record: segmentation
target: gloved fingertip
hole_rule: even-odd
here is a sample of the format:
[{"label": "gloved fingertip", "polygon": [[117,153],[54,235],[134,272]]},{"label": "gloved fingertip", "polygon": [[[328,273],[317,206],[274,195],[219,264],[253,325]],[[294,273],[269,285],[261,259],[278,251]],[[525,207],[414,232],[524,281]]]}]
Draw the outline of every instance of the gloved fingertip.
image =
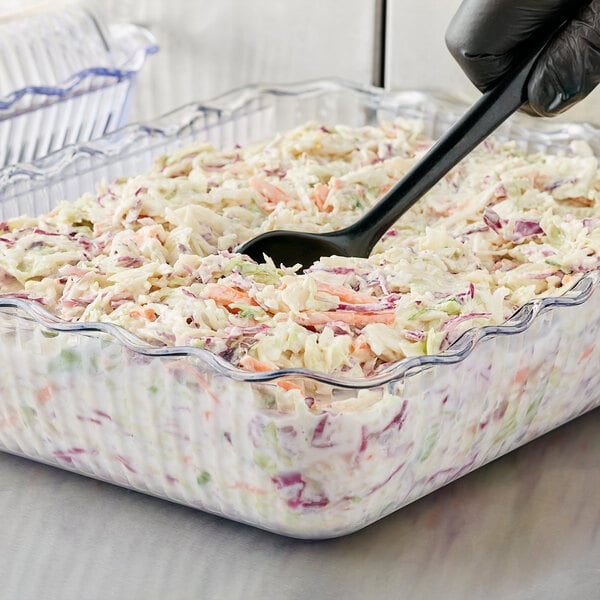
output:
[{"label": "gloved fingertip", "polygon": [[527,114],[528,116],[537,117],[541,116],[540,114],[531,107],[529,103],[526,103],[520,108],[520,112]]},{"label": "gloved fingertip", "polygon": [[535,72],[530,81],[528,87],[528,106],[532,114],[544,117],[551,117],[565,110],[568,106],[568,99],[565,95],[562,87],[558,84],[554,78],[545,73],[540,78]]}]

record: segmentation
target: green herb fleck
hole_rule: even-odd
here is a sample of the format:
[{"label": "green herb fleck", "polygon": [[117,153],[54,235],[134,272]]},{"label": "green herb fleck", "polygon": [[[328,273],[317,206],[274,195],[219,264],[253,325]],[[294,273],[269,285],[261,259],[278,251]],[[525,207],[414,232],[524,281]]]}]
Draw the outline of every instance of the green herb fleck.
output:
[{"label": "green herb fleck", "polygon": [[81,356],[77,353],[71,350],[63,349],[60,354],[61,360],[66,364],[70,366],[75,366],[81,364]]},{"label": "green herb fleck", "polygon": [[265,471],[270,473],[275,471],[276,466],[273,460],[267,456],[254,451],[253,458],[256,465],[261,469]]},{"label": "green herb fleck", "polygon": [[445,336],[445,334],[441,332],[436,332],[433,328],[428,331],[425,342],[426,352],[429,355],[439,352],[441,344]]},{"label": "green herb fleck", "polygon": [[211,481],[211,477],[210,473],[206,471],[202,471],[197,477],[196,480],[199,486],[200,485],[204,485],[210,482]]},{"label": "green herb fleck", "polygon": [[277,428],[274,422],[271,421],[265,426],[264,431],[265,437],[271,444],[276,445],[278,444],[278,439]]},{"label": "green herb fleck", "polygon": [[347,193],[347,197],[352,203],[352,208],[364,209],[364,204],[356,193],[350,192],[351,193]]},{"label": "green herb fleck", "polygon": [[229,308],[238,309],[238,316],[245,318],[249,318],[253,319],[263,317],[265,316],[265,312],[259,307],[245,304],[241,303],[231,303]]},{"label": "green herb fleck", "polygon": [[447,313],[449,315],[454,315],[459,314],[461,309],[461,305],[455,297],[439,302],[436,308],[442,311]]},{"label": "green herb fleck", "polygon": [[504,440],[512,434],[513,434],[516,429],[517,425],[517,414],[515,410],[511,415],[505,416],[503,420],[504,422],[498,433],[494,438],[492,442],[494,445]]},{"label": "green herb fleck", "polygon": [[22,406],[21,409],[22,419],[25,424],[29,425],[36,419],[37,413],[35,409],[31,407],[27,406]]},{"label": "green herb fleck", "polygon": [[433,425],[431,430],[425,441],[423,452],[419,458],[419,462],[423,462],[428,459],[432,452],[439,438],[439,424],[437,423]]},{"label": "green herb fleck", "polygon": [[554,261],[550,259],[545,259],[545,261],[544,262],[549,265],[554,266],[558,268],[561,268],[561,265],[555,261]]},{"label": "green herb fleck", "polygon": [[539,394],[530,404],[527,409],[526,414],[526,419],[533,418],[533,417],[543,398],[543,394]]},{"label": "green herb fleck", "polygon": [[426,313],[426,312],[430,310],[429,308],[423,308],[417,311],[409,317],[408,318],[409,322],[411,320],[414,320]]}]

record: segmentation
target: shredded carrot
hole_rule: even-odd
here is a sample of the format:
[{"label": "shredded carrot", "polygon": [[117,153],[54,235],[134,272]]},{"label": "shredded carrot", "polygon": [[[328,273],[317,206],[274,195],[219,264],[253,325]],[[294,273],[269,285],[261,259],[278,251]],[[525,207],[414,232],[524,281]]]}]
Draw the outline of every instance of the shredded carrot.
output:
[{"label": "shredded carrot", "polygon": [[594,200],[583,196],[570,198],[560,201],[564,204],[567,204],[572,206],[581,207],[590,207],[594,205]]},{"label": "shredded carrot", "polygon": [[273,368],[247,354],[240,360],[240,366],[245,369],[257,372],[261,372],[273,370]]},{"label": "shredded carrot", "polygon": [[570,274],[565,274],[562,278],[561,282],[563,286],[569,286],[576,278],[574,275]]},{"label": "shredded carrot", "polygon": [[543,190],[546,182],[545,178],[538,172],[535,172],[532,179],[533,187],[539,190]]},{"label": "shredded carrot", "polygon": [[456,211],[457,212],[463,210],[469,206],[471,202],[471,198],[470,197],[464,202],[459,204],[454,207],[452,212]]},{"label": "shredded carrot", "polygon": [[443,208],[445,209],[431,209],[433,210],[433,214],[438,217],[446,217],[450,215],[452,211],[448,208]]},{"label": "shredded carrot", "polygon": [[0,428],[9,427],[15,425],[18,421],[18,415],[14,410],[9,408],[8,411],[8,415],[5,419],[0,418]]},{"label": "shredded carrot", "polygon": [[204,411],[204,418],[205,420],[209,420],[212,415],[212,411],[208,410]]},{"label": "shredded carrot", "polygon": [[587,358],[592,354],[595,348],[593,347],[595,346],[590,346],[583,351],[579,358],[579,361],[585,360]]},{"label": "shredded carrot", "polygon": [[276,381],[276,385],[277,385],[281,388],[286,391],[297,390],[301,392],[303,392],[303,388],[299,385],[292,382],[288,380],[282,380],[284,379]]},{"label": "shredded carrot", "polygon": [[254,176],[249,179],[249,185],[269,202],[277,204],[280,203],[290,203],[290,197],[280,188],[261,178]]},{"label": "shredded carrot", "polygon": [[529,373],[529,369],[528,367],[524,367],[518,371],[513,379],[513,383],[516,384],[524,384],[527,380],[528,375]]},{"label": "shredded carrot", "polygon": [[157,319],[157,315],[154,310],[150,307],[136,307],[130,310],[130,316],[135,317],[141,317],[153,322]]},{"label": "shredded carrot", "polygon": [[204,389],[208,395],[216,404],[220,403],[218,396],[213,392],[208,382],[203,375],[199,373],[192,367],[190,367],[192,371],[193,376]]},{"label": "shredded carrot", "polygon": [[395,312],[390,310],[390,311],[367,312],[343,311],[308,312],[304,313],[305,319],[300,323],[304,325],[326,325],[335,322],[342,322],[359,327],[363,327],[371,323],[393,324],[395,317]]},{"label": "shredded carrot", "polygon": [[318,291],[338,297],[340,301],[350,304],[369,304],[377,302],[377,298],[361,293],[345,287],[328,284],[319,282],[317,285]]},{"label": "shredded carrot", "polygon": [[142,245],[145,240],[150,239],[156,239],[159,235],[157,227],[152,227],[150,228],[146,228],[142,230],[135,233],[133,237],[135,241],[138,246]]},{"label": "shredded carrot", "polygon": [[317,183],[313,189],[312,198],[315,204],[319,211],[324,212],[332,212],[333,208],[332,206],[325,206],[329,193],[329,186],[321,183]]},{"label": "shredded carrot", "polygon": [[361,335],[352,341],[351,346],[351,352],[355,353],[354,352],[362,350],[366,350],[371,351],[371,347],[365,338]]},{"label": "shredded carrot", "polygon": [[[274,368],[246,354],[240,361],[240,366],[245,369],[257,372],[262,372],[272,370]],[[281,379],[276,381],[276,385],[277,385],[286,391],[295,390],[303,391],[301,386],[288,380]]]},{"label": "shredded carrot", "polygon": [[52,396],[53,388],[51,384],[48,384],[38,390],[36,397],[38,404],[43,406],[49,401]]},{"label": "shredded carrot", "polygon": [[167,370],[174,373],[186,373],[198,382],[204,389],[208,395],[216,404],[220,403],[219,397],[214,393],[205,377],[192,365],[184,361],[179,360],[174,362],[170,362],[166,364]]},{"label": "shredded carrot", "polygon": [[232,485],[231,484],[230,489],[238,490],[238,489],[250,492],[259,495],[264,495],[267,493],[266,491],[243,482],[239,482]]},{"label": "shredded carrot", "polygon": [[230,305],[236,303],[244,303],[256,305],[256,302],[247,294],[243,291],[220,284],[215,283],[211,283],[206,286],[201,294],[201,297],[214,300],[216,303],[227,307],[230,312],[239,312],[240,308],[229,308]]}]

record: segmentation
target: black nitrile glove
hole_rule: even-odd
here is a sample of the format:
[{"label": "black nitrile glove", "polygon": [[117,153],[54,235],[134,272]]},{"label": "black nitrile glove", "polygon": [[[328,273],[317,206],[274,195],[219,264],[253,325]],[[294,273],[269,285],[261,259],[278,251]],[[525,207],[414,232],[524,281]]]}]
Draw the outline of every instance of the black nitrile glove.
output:
[{"label": "black nitrile glove", "polygon": [[566,13],[572,15],[565,27],[549,44],[537,61],[528,82],[528,104],[523,108],[532,115],[551,116],[564,111],[587,96],[600,81],[600,0],[583,1],[579,0],[463,0],[446,33],[446,42],[450,51],[468,77],[482,91],[487,91],[504,75],[509,71],[527,46],[527,40],[547,27],[555,26],[558,15]]}]

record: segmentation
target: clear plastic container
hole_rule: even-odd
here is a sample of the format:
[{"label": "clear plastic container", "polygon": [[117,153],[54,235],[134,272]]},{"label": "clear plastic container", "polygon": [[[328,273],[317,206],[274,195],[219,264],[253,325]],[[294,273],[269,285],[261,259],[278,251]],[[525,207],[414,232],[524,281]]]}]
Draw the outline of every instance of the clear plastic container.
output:
[{"label": "clear plastic container", "polygon": [[[103,323],[68,323],[55,318],[38,305],[14,295],[0,297],[0,447],[6,451],[197,508],[278,533],[301,538],[327,538],[351,533],[600,404],[600,296],[597,289],[599,274],[594,271],[560,298],[537,300],[526,305],[505,324],[468,331],[443,354],[403,360],[374,377],[350,380],[301,369],[248,373],[199,348],[151,346],[115,325]],[[48,212],[58,200],[94,190],[94,182],[144,171],[157,154],[194,140],[229,146],[273,134],[314,118],[327,123],[366,124],[400,115],[424,120],[429,135],[439,135],[464,107],[417,92],[392,94],[328,80],[272,89],[244,88],[204,105],[186,107],[150,125],[128,127],[85,147],[70,147],[29,165],[0,170],[1,217]],[[538,124],[535,130],[516,117],[497,134],[514,138],[526,149],[563,150],[572,138],[585,138],[598,153],[600,136],[593,127]],[[275,381],[281,377],[301,382],[306,394],[284,391]],[[326,406],[316,411],[312,401],[317,397]]]},{"label": "clear plastic container", "polygon": [[149,31],[133,25],[121,24],[103,28],[92,14],[76,4],[46,3],[0,15],[0,166],[21,161],[29,161],[69,144],[88,141],[123,126],[127,120],[132,86],[148,55],[158,49]]}]

